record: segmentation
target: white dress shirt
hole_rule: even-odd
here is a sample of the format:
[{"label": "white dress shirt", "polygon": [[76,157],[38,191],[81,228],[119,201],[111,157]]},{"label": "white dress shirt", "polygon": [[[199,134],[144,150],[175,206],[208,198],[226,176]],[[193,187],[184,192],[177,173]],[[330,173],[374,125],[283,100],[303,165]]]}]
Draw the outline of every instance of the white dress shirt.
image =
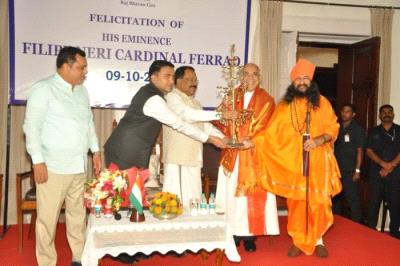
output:
[{"label": "white dress shirt", "polygon": [[164,99],[157,95],[154,95],[148,99],[145,103],[143,107],[143,113],[147,116],[152,117],[157,120],[164,124],[169,126],[174,129],[182,133],[203,143],[208,140],[209,135],[198,128],[194,126],[187,123],[169,108],[166,103]]},{"label": "white dress shirt", "polygon": [[[218,112],[210,110],[200,110],[193,108],[184,102],[182,98],[183,93],[175,89],[170,93],[169,93],[164,97],[167,101],[167,106],[178,115],[182,119],[189,123],[202,122],[207,122],[220,119]],[[226,136],[222,133],[215,127],[210,123],[203,123],[204,131],[206,134],[223,138]]]},{"label": "white dress shirt", "polygon": [[199,110],[192,108],[186,104],[184,102],[180,95],[180,92],[174,89],[174,91],[166,95],[165,98],[169,107],[184,120],[190,123],[193,122],[204,122],[216,120],[219,120],[218,112],[209,110]]}]

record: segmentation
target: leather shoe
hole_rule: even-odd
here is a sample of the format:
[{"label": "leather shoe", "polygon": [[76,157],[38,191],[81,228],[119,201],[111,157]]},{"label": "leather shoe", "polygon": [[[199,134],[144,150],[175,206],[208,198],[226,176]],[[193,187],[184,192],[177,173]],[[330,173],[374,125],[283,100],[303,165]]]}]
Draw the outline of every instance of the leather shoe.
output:
[{"label": "leather shoe", "polygon": [[289,256],[287,257],[296,257],[300,255],[301,254],[301,250],[294,245],[291,245],[291,246],[288,251],[287,255]]},{"label": "leather shoe", "polygon": [[81,262],[76,261],[72,261],[71,266],[82,266]]},{"label": "leather shoe", "polygon": [[321,258],[325,258],[328,257],[328,252],[325,246],[323,245],[317,245],[316,248],[316,253],[317,257]]},{"label": "leather shoe", "polygon": [[244,246],[246,251],[249,252],[255,252],[256,250],[256,245],[254,240],[244,240]]}]

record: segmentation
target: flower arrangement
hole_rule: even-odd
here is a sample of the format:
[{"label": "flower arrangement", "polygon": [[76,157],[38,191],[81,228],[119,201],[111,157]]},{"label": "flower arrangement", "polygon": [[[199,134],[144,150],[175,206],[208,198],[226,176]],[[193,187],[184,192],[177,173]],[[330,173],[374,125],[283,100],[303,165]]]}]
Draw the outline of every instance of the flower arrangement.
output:
[{"label": "flower arrangement", "polygon": [[173,218],[183,213],[183,207],[180,200],[177,196],[177,195],[172,193],[166,192],[157,192],[151,202],[150,211],[154,216],[158,218],[165,219]]},{"label": "flower arrangement", "polygon": [[86,207],[92,210],[96,207],[101,207],[103,213],[109,215],[113,212],[118,212],[122,204],[127,197],[128,179],[128,175],[126,171],[105,169],[100,174],[98,178],[91,179],[86,182],[85,185],[84,199]]}]

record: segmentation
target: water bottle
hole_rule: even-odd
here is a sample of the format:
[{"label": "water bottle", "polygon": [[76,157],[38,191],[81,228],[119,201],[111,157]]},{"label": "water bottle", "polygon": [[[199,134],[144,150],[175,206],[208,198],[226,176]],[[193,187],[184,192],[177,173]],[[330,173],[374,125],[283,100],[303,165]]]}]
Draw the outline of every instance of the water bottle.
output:
[{"label": "water bottle", "polygon": [[210,194],[209,203],[209,212],[210,214],[214,214],[216,213],[215,208],[216,210],[215,198],[214,193],[212,193]]},{"label": "water bottle", "polygon": [[206,194],[202,193],[200,205],[200,212],[203,216],[204,215],[208,214],[207,205],[207,201],[205,197],[205,195]]}]

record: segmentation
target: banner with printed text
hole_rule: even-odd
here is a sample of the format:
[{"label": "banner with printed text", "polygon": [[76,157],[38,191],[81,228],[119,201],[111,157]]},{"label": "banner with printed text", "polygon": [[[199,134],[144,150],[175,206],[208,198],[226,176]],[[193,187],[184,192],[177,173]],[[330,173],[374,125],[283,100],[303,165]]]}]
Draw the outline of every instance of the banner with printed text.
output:
[{"label": "banner with printed text", "polygon": [[247,40],[250,0],[74,0],[38,0],[34,1],[10,0],[10,104],[24,104],[32,84],[55,73],[56,69],[55,63],[58,52],[64,46],[78,46],[86,52],[88,64],[88,74],[84,84],[88,89],[92,106],[99,107],[127,107],[137,90],[149,81],[148,70],[151,63],[155,60],[163,59],[172,62],[176,67],[187,65],[194,67],[200,82],[196,96],[205,107],[216,107],[220,101],[216,87],[226,85],[222,72],[222,66],[227,64],[230,44],[235,44],[237,56],[241,65],[247,60]]}]

